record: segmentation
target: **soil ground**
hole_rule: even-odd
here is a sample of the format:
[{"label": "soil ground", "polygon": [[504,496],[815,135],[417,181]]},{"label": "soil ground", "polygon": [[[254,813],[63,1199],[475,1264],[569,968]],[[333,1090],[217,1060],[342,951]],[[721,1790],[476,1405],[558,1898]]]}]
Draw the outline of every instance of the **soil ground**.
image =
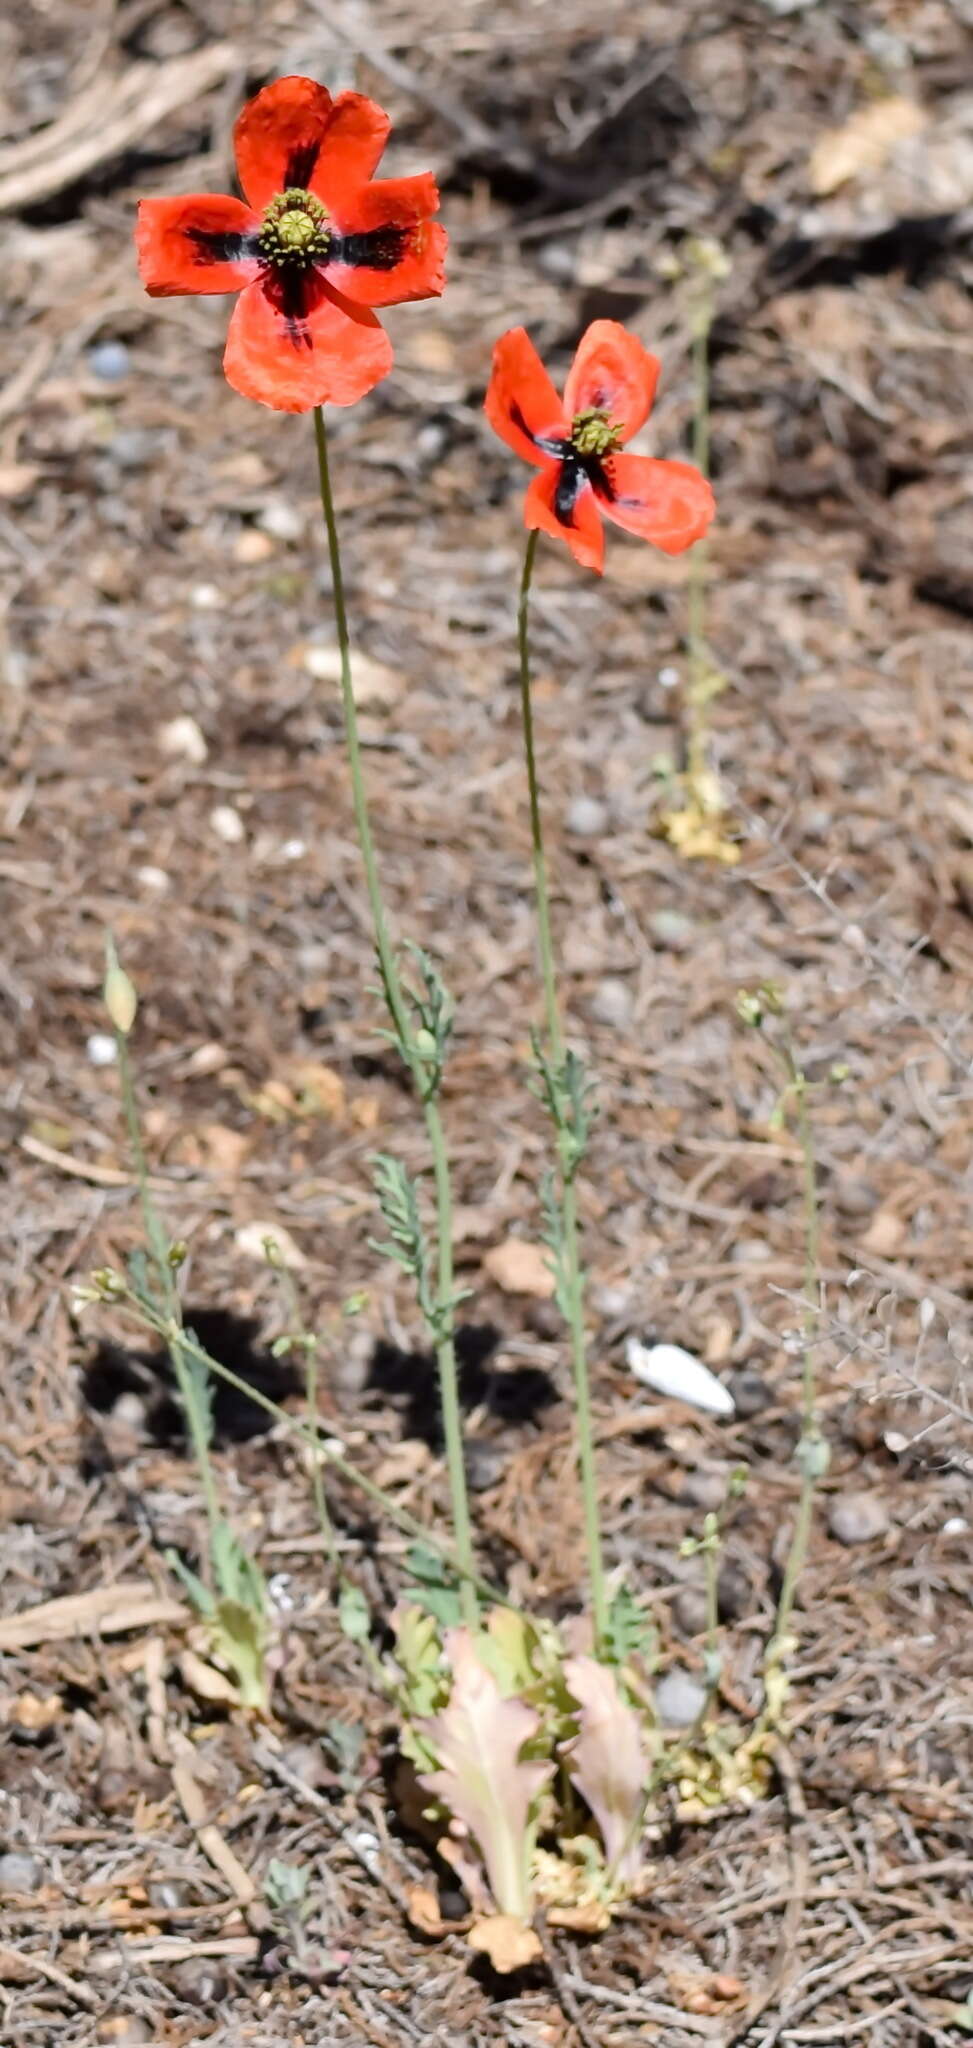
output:
[{"label": "soil ground", "polygon": [[[4,1437],[3,1918],[0,1972],[5,2044],[510,2044],[510,2048],[865,2041],[892,2048],[959,2041],[954,2012],[973,1984],[969,1153],[973,896],[970,688],[971,157],[968,10],[956,0],[565,5],[236,5],[233,0],[33,0],[0,25],[5,326],[0,404],[3,689]],[[612,533],[603,583],[543,545],[534,606],[540,751],[569,1030],[597,1074],[600,1112],[582,1186],[595,1394],[610,1554],[659,1621],[661,1668],[700,1671],[698,1567],[678,1554],[736,1461],[750,1469],[726,1537],[724,1696],[751,1715],[796,1497],[804,1227],[800,1160],[765,1043],[736,1019],[735,993],[770,977],[783,990],[811,1093],[821,1195],[821,1416],[833,1450],[796,1618],[791,1737],[772,1798],[697,1828],[663,1818],[651,1891],[598,1940],[553,1935],[549,1966],[501,1981],[455,1933],[426,1939],[405,1913],[411,1887],[437,1883],[428,1849],[401,1827],[388,1788],[390,1717],[336,1623],[306,1473],[293,1439],[221,1405],[219,1471],[232,1514],[274,1579],[287,1630],[273,1724],[263,1731],[198,1694],[162,1553],[203,1543],[203,1503],[152,1371],[98,1347],[122,1328],[101,1308],[73,1317],[72,1287],[141,1241],[114,1066],[100,1063],[103,932],[111,926],[142,997],[135,1044],[152,1179],[169,1229],[189,1244],[185,1295],[225,1359],[257,1373],[289,1315],[258,1248],[264,1229],[290,1234],[304,1316],[323,1330],[356,1288],[367,1306],[323,1356],[323,1413],[352,1456],[421,1520],[442,1523],[447,1492],[413,1304],[370,1249],[374,1150],[426,1162],[416,1111],[383,1039],[343,753],[310,424],[244,405],[220,376],[225,301],[144,299],[130,250],[136,194],[228,187],[230,122],[247,92],[279,69],[370,89],[396,117],[391,169],[436,168],[454,252],[446,299],[391,313],[395,373],[333,429],[336,478],[377,834],[395,926],[439,957],[458,1004],[445,1107],[455,1174],[478,1543],[484,1568],[546,1613],[578,1606],[583,1576],[564,1337],[552,1304],[497,1287],[488,1254],[513,1234],[537,1245],[546,1127],[525,1078],[537,998],[513,632],[525,475],[480,416],[493,337],[522,321],[558,370],[591,317],[624,318],[664,360],[653,450],[685,453],[692,409],[689,291],[665,272],[690,232],[719,235],[729,259],[712,342],[713,528],[706,629],[722,677],[711,742],[739,862],[686,859],[659,829],[685,742],[686,568]],[[648,1394],[625,1365],[629,1336],[687,1344],[737,1396],[729,1422]],[[344,1563],[382,1617],[402,1584],[405,1541],[339,1485],[331,1494]],[[291,1968],[245,1904],[273,1856],[311,1869],[313,1961]],[[58,1639],[26,1617],[54,1598],[135,1582],[159,1601],[117,1634],[111,1617]],[[885,99],[919,105],[923,129],[863,147],[851,117]],[[362,1731],[353,1769],[340,1769],[335,1724]],[[875,1533],[838,1540],[844,1498]]]}]

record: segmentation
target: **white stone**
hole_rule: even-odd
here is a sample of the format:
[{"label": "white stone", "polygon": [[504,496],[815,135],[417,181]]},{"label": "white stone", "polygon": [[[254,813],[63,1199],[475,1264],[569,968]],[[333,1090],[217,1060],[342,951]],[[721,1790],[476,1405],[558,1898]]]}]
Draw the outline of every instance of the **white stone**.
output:
[{"label": "white stone", "polygon": [[244,826],[239,814],[231,805],[219,805],[210,812],[210,824],[214,832],[227,844],[238,844],[244,839]]},{"label": "white stone", "polygon": [[607,808],[601,800],[591,796],[579,795],[572,800],[568,808],[566,819],[566,827],[569,832],[579,837],[597,837],[604,833],[608,822]]},{"label": "white stone", "polygon": [[304,521],[300,514],[290,505],[283,501],[272,501],[258,514],[258,523],[265,533],[278,540],[287,542],[296,541],[302,537],[304,532]]},{"label": "white stone", "polygon": [[117,1058],[117,1047],[114,1037],[107,1033],[97,1032],[90,1035],[85,1043],[88,1059],[93,1066],[101,1068],[113,1065]]},{"label": "white stone", "polygon": [[731,1415],[735,1412],[735,1404],[728,1390],[700,1360],[678,1345],[663,1343],[647,1347],[634,1337],[629,1337],[626,1347],[626,1360],[630,1370],[639,1382],[668,1397],[680,1399],[689,1405],[714,1414]]},{"label": "white stone", "polygon": [[195,719],[188,715],[181,715],[159,726],[157,736],[160,749],[170,757],[186,759],[195,765],[202,765],[208,757],[208,746],[201,729]]},{"label": "white stone", "polygon": [[633,1008],[633,993],[628,983],[616,977],[606,977],[599,982],[592,1000],[592,1012],[599,1022],[619,1028],[629,1024]]},{"label": "white stone", "polygon": [[655,1691],[655,1708],[660,1723],[665,1727],[689,1727],[696,1720],[705,1705],[707,1696],[705,1688],[696,1678],[677,1668],[673,1668],[660,1679]]},{"label": "white stone", "polygon": [[168,891],[170,884],[170,879],[167,873],[160,868],[150,865],[146,865],[139,868],[136,872],[136,878],[141,886],[152,893],[162,895]]}]

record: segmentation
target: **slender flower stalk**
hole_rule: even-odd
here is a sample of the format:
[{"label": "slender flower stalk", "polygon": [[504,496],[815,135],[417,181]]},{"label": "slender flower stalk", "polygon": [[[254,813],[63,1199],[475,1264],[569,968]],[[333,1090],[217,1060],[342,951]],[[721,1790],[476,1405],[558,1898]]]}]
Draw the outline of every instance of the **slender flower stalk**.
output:
[{"label": "slender flower stalk", "polygon": [[[695,790],[707,769],[709,692],[712,667],[705,641],[705,616],[708,567],[708,551],[705,535],[690,555],[687,584],[687,633],[689,680],[687,695],[689,726],[687,741],[687,767],[690,786]],[[702,476],[708,478],[710,429],[709,340],[713,314],[713,286],[711,276],[704,274],[694,322],[692,348],[694,384],[693,459]]]},{"label": "slender flower stalk", "polygon": [[199,1475],[209,1530],[211,1559],[215,1535],[222,1522],[216,1478],[210,1450],[208,1418],[186,1358],[186,1339],[182,1329],[181,1307],[174,1275],[173,1249],[152,1197],[136,1097],[128,1039],[135,1012],[135,991],[120,966],[110,937],[107,943],[106,1003],[114,1033],[122,1107],[136,1176],[147,1244],[154,1264],[168,1327],[168,1343],[179,1397]]},{"label": "slender flower stalk", "polygon": [[[766,1650],[763,1669],[765,1700],[763,1724],[771,1727],[779,1723],[789,1687],[783,1664],[795,1645],[789,1629],[797,1587],[807,1557],[816,1488],[828,1470],[830,1453],[818,1416],[814,1352],[820,1323],[820,1226],[815,1145],[808,1100],[810,1083],[797,1055],[779,990],[768,982],[753,993],[740,992],[736,1007],[743,1022],[762,1032],[783,1074],[784,1086],[773,1121],[782,1124],[789,1109],[793,1107],[802,1160],[805,1251],[803,1296],[802,1425],[795,1456],[802,1483],[779,1593],[774,1628]],[[765,1029],[768,1016],[778,1021],[776,1031]]]},{"label": "slender flower stalk", "polygon": [[565,1098],[565,1046],[558,1002],[547,874],[535,753],[529,641],[529,599],[538,535],[531,530],[527,541],[518,610],[522,726],[529,800],[539,953],[544,993],[548,1062],[546,1095],[557,1122],[560,1162],[559,1188],[560,1208],[559,1248],[562,1254],[561,1303],[569,1325],[577,1423],[579,1469],[596,1650],[605,1642],[608,1621],[584,1315],[583,1286],[577,1210],[576,1174],[580,1156],[579,1135],[568,1126]]},{"label": "slender flower stalk", "polygon": [[476,1627],[477,1609],[473,1568],[472,1534],[466,1481],[454,1335],[454,1288],[451,1187],[444,1133],[437,1099],[438,1068],[431,1071],[428,1056],[413,1026],[386,920],[365,787],[352,676],[349,633],[323,408],[313,409],[321,501],[327,534],[341,669],[341,693],[353,802],[383,990],[399,1048],[408,1065],[423,1111],[434,1173],[438,1246],[434,1334],[456,1553],[461,1570],[461,1593],[465,1622]]},{"label": "slender flower stalk", "polygon": [[796,1518],[780,1587],[773,1639],[768,1647],[768,1666],[784,1655],[795,1594],[807,1553],[817,1484],[827,1469],[829,1451],[818,1421],[814,1350],[820,1314],[819,1285],[819,1210],[814,1142],[809,1112],[807,1078],[796,1057],[790,1034],[785,1025],[780,1046],[780,1057],[788,1078],[788,1089],[794,1104],[802,1166],[805,1242],[802,1377],[802,1430],[797,1453],[801,1482]]}]

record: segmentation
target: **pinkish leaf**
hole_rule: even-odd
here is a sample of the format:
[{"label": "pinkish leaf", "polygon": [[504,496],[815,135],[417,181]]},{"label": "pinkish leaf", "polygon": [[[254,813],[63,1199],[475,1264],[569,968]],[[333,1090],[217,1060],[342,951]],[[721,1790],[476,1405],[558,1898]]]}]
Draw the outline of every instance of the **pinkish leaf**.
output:
[{"label": "pinkish leaf", "polygon": [[437,1715],[416,1724],[418,1730],[436,1752],[441,1768],[418,1779],[469,1832],[483,1860],[493,1897],[500,1912],[526,1921],[531,1911],[529,1868],[537,1796],[554,1768],[549,1762],[522,1760],[521,1751],[539,1727],[539,1716],[519,1699],[503,1699],[495,1679],[479,1661],[471,1634],[465,1628],[448,1631],[445,1640],[446,1658],[454,1677],[449,1702]]},{"label": "pinkish leaf", "polygon": [[570,1691],[579,1704],[578,1733],[562,1749],[574,1782],[590,1809],[599,1827],[610,1874],[624,1883],[634,1882],[642,1862],[640,1835],[650,1769],[638,1713],[623,1699],[615,1671],[590,1657],[578,1655],[565,1661],[564,1676]]}]

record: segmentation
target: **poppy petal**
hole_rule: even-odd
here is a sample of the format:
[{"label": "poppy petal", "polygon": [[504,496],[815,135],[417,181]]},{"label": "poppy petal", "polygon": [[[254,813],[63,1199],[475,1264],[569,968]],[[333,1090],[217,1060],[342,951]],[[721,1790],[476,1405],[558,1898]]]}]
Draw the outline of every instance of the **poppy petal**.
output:
[{"label": "poppy petal", "polygon": [[372,176],[382,156],[391,126],[391,118],[376,102],[356,92],[349,91],[338,95],[331,109],[317,162],[308,183],[310,189],[338,214],[347,195],[355,194]]},{"label": "poppy petal", "polygon": [[446,231],[430,218],[438,210],[439,196],[435,179],[430,173],[403,179],[373,181],[335,211],[337,231],[328,254],[328,275],[355,302],[374,306],[438,296],[445,286]]},{"label": "poppy petal", "polygon": [[546,466],[570,432],[560,398],[526,331],[521,327],[507,331],[495,344],[491,377],[484,404],[486,415],[495,432],[514,452],[533,464]]},{"label": "poppy petal", "polygon": [[223,364],[228,381],[242,395],[281,411],[304,412],[320,404],[351,405],[374,387],[393,365],[392,347],[379,322],[368,309],[351,305],[314,271],[293,279],[266,273],[247,286],[232,312]]},{"label": "poppy petal", "polygon": [[272,82],[247,103],[234,125],[234,143],[238,175],[248,202],[261,213],[275,196],[290,187],[310,190],[334,106],[330,92],[312,79],[290,75]]},{"label": "poppy petal", "polygon": [[565,410],[570,420],[589,410],[604,412],[621,431],[622,440],[628,440],[641,428],[651,410],[660,371],[659,360],[645,349],[635,336],[617,322],[601,319],[591,324],[579,343],[565,388]]},{"label": "poppy petal", "polygon": [[569,463],[548,463],[531,481],[526,494],[524,513],[525,525],[530,529],[539,529],[566,542],[575,558],[581,565],[602,572],[604,552],[604,533],[594,492],[587,476],[580,467]]},{"label": "poppy petal", "polygon": [[153,296],[226,293],[240,290],[256,273],[259,257],[256,241],[259,221],[244,203],[230,196],[204,194],[140,200],[135,233],[139,271],[147,292]]},{"label": "poppy petal", "polygon": [[688,464],[628,455],[611,456],[601,466],[601,478],[595,481],[595,492],[603,513],[617,525],[673,555],[683,552],[705,535],[716,510],[712,489],[699,470]]}]

